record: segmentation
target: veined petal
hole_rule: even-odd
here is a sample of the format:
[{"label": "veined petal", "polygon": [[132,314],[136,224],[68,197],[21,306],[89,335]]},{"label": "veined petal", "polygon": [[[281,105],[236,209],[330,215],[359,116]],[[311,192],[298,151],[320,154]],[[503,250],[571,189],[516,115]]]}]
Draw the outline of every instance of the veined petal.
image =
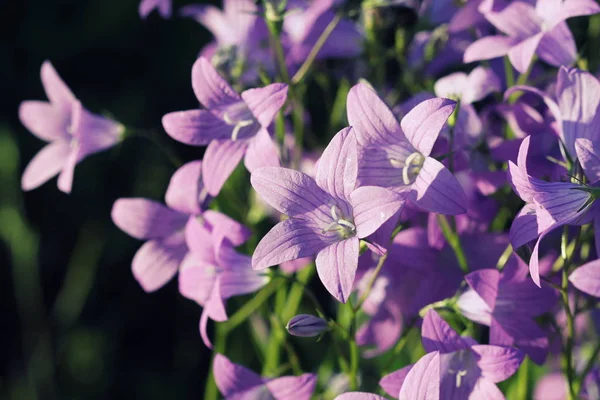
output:
[{"label": "veined petal", "polygon": [[348,392],[339,395],[333,400],[385,400],[387,399],[383,397],[372,393],[362,392]]},{"label": "veined petal", "polygon": [[469,399],[475,400],[475,399],[498,400],[505,400],[505,397],[501,390],[492,382],[486,379],[478,379],[469,396]]},{"label": "veined petal", "polygon": [[565,0],[563,1],[554,1],[554,7],[549,7],[546,5],[550,2],[538,2],[537,6],[538,12],[544,11],[544,17],[547,27],[549,28],[569,18],[579,16],[592,15],[600,12],[600,7],[594,0]]},{"label": "veined petal", "polygon": [[79,143],[75,142],[75,144],[71,144],[71,147],[69,153],[66,158],[65,162],[61,171],[59,174],[57,182],[57,187],[63,192],[67,194],[71,192],[74,176],[75,168],[78,162],[82,160],[85,156],[81,150]]},{"label": "veined petal", "polygon": [[524,358],[524,354],[517,349],[509,347],[486,345],[475,345],[470,348],[476,355],[478,367],[481,369],[482,377],[495,383],[503,381],[512,376],[518,369]]},{"label": "veined petal", "polygon": [[399,400],[412,400],[416,399],[431,400],[440,400],[440,353],[436,351],[425,355],[411,368],[406,377],[399,395]]},{"label": "veined petal", "polygon": [[185,227],[185,237],[188,249],[192,253],[196,259],[205,261],[211,264],[216,264],[216,255],[214,239],[209,226],[203,223],[196,218],[190,216]]},{"label": "veined petal", "polygon": [[248,146],[247,140],[239,140],[235,141],[229,140],[214,140],[209,145],[206,150],[203,161],[203,179],[204,185],[208,193],[212,196],[217,196],[223,185],[241,160]]},{"label": "veined petal", "polygon": [[558,67],[562,65],[570,65],[575,61],[577,50],[574,38],[568,26],[565,22],[561,22],[545,34],[540,42],[536,52],[540,58],[549,64]]},{"label": "veined petal", "polygon": [[421,333],[423,346],[428,353],[438,351],[443,354],[457,351],[469,348],[469,344],[458,335],[450,326],[435,310],[431,309],[427,313],[424,319]]},{"label": "veined petal", "polygon": [[187,221],[188,216],[172,210],[157,202],[142,198],[121,198],[114,202],[111,214],[113,222],[122,230],[132,237],[139,239],[149,239],[162,238],[170,235],[175,231],[183,229]]},{"label": "veined petal", "polygon": [[465,63],[469,63],[482,60],[487,60],[502,57],[508,54],[508,53],[513,46],[518,43],[518,39],[499,35],[497,36],[490,36],[484,37],[470,44],[465,50],[463,60]]},{"label": "veined petal", "polygon": [[210,225],[211,232],[217,253],[222,242],[226,241],[233,246],[239,246],[247,241],[252,233],[248,227],[224,214],[213,210],[208,210],[203,213],[203,217],[206,223]]},{"label": "veined petal", "polygon": [[170,281],[177,271],[187,251],[187,247],[185,241],[183,232],[177,232],[170,236],[162,239],[157,239],[148,241],[138,250],[133,259],[132,264],[132,271],[135,278],[143,289],[147,292],[151,292],[160,288]]},{"label": "veined petal", "polygon": [[272,122],[275,116],[284,104],[287,98],[288,86],[281,83],[274,83],[261,88],[253,88],[245,91],[240,95],[254,116],[259,122],[264,129],[267,129]]},{"label": "veined petal", "polygon": [[462,214],[466,212],[467,197],[459,183],[451,172],[438,161],[430,157],[427,157],[413,185],[408,198],[419,207],[427,211],[450,215]]},{"label": "veined petal", "polygon": [[395,398],[398,397],[399,394],[407,375],[413,366],[412,364],[407,366],[386,375],[379,381],[379,384],[387,394]]},{"label": "veined petal", "polygon": [[49,100],[63,110],[70,110],[71,103],[76,100],[74,95],[58,74],[51,63],[52,62],[46,61],[42,64],[41,71],[41,78],[44,89]]},{"label": "veined petal", "polygon": [[265,384],[275,400],[295,399],[302,400],[310,400],[316,386],[317,381],[317,377],[315,374],[308,373],[298,376],[286,376],[270,380]]},{"label": "veined petal", "polygon": [[490,329],[490,344],[506,346],[512,347],[516,346],[531,358],[532,361],[539,365],[543,364],[547,356],[549,345],[549,341],[546,332],[540,328],[537,324],[531,317],[518,313],[502,315],[494,315]]},{"label": "veined petal", "polygon": [[313,215],[318,219],[322,220],[326,225],[331,221],[332,217],[328,205],[333,203],[333,198],[316,184],[317,183],[309,176],[301,172],[289,169],[277,167],[263,167],[254,171],[251,176],[251,183],[253,187],[264,200],[280,212],[292,217],[309,215]]},{"label": "veined petal", "polygon": [[204,306],[212,294],[217,277],[217,273],[216,268],[213,264],[202,259],[193,253],[188,253],[181,262],[180,269],[178,277],[179,291],[181,295],[198,303],[199,305]]},{"label": "veined petal", "polygon": [[475,290],[470,289],[463,293],[459,298],[457,302],[457,306],[463,315],[470,320],[486,326],[490,326],[492,321],[492,310],[488,305]]},{"label": "veined petal", "polygon": [[192,70],[192,87],[197,98],[203,106],[209,109],[216,107],[222,107],[240,101],[241,98],[219,74],[206,58],[200,57],[194,64]]},{"label": "veined petal", "polygon": [[575,147],[577,158],[582,166],[586,176],[592,184],[600,180],[600,150],[598,141],[595,142],[585,138],[577,138],[575,141]]},{"label": "veined petal", "polygon": [[536,212],[535,213],[536,206],[531,203],[525,205],[517,215],[513,221],[511,226],[509,235],[512,246],[516,249],[536,239],[541,232],[538,227]]},{"label": "veined petal", "polygon": [[600,297],[600,260],[595,260],[580,267],[570,274],[569,281],[578,289],[588,294],[596,297]]},{"label": "veined petal", "polygon": [[189,110],[183,111],[172,112],[163,116],[162,121],[163,127],[168,135],[179,142],[195,146],[202,146],[207,144],[216,139],[231,139],[234,127],[230,125],[207,110]]},{"label": "veined petal", "polygon": [[171,178],[165,196],[166,204],[171,208],[187,214],[194,215],[200,214],[208,196],[203,186],[202,177],[202,164],[201,160],[197,160],[185,164],[176,171]]},{"label": "veined petal", "polygon": [[495,309],[496,298],[498,295],[498,288],[500,280],[500,273],[498,270],[489,268],[472,272],[465,276],[465,279],[469,286],[475,290],[491,309]]},{"label": "veined petal", "polygon": [[259,375],[248,369],[240,365],[233,363],[226,357],[220,354],[216,354],[213,363],[213,372],[216,384],[221,394],[227,398],[235,396],[243,396],[243,393],[255,387],[263,385],[263,380]]},{"label": "veined petal", "polygon": [[389,190],[384,188],[373,186],[364,186],[356,189],[350,195],[350,203],[353,207],[354,219],[354,223],[356,226],[356,233],[359,238],[365,238],[373,233],[384,223],[403,208],[405,197]]},{"label": "veined petal", "polygon": [[84,108],[81,102],[77,101],[72,104],[72,121],[71,125],[72,135],[76,140],[82,158],[88,155],[110,148],[118,142],[125,128],[120,123],[90,112]]},{"label": "veined petal", "polygon": [[302,220],[291,218],[278,223],[261,240],[256,248],[252,257],[252,267],[256,270],[263,269],[283,262],[314,255],[332,243],[327,237],[316,232],[314,227]]},{"label": "veined petal", "polygon": [[58,140],[66,140],[70,139],[68,128],[70,123],[71,113],[70,109],[61,108],[47,102],[37,101],[25,101],[20,104],[19,111],[19,117],[23,125],[34,135],[43,140],[48,142]]},{"label": "veined petal", "polygon": [[456,106],[456,102],[448,99],[440,98],[433,98],[435,99],[425,100],[412,109],[402,118],[401,127],[406,137],[413,147],[419,151],[424,156],[428,157],[440,132],[447,120],[454,110]]},{"label": "veined petal", "polygon": [[343,129],[337,133],[327,146],[318,162],[316,176],[316,182],[321,188],[335,197],[341,199],[348,201],[355,188],[358,171],[358,158],[356,137],[351,127]]},{"label": "veined petal", "polygon": [[346,302],[351,292],[354,283],[356,271],[358,263],[359,249],[359,240],[356,236],[333,243],[318,252],[316,259],[316,264],[317,272],[321,281],[332,296],[342,303]]},{"label": "veined petal", "polygon": [[255,170],[261,167],[271,166],[276,167],[280,167],[280,158],[279,151],[276,145],[266,129],[260,129],[257,134],[253,138],[249,140],[249,144],[246,153],[244,162],[247,169],[251,173]]},{"label": "veined petal", "polygon": [[21,179],[21,187],[24,191],[28,191],[38,187],[59,173],[63,168],[66,159],[70,151],[70,145],[66,142],[58,141],[49,144],[42,148],[29,163],[26,168]]},{"label": "veined petal", "polygon": [[527,71],[540,42],[544,36],[544,33],[539,33],[524,40],[510,49],[508,55],[512,65],[521,75]]},{"label": "veined petal", "polygon": [[522,40],[532,36],[541,31],[543,21],[537,14],[534,7],[524,2],[513,2],[508,5],[498,12],[489,12],[484,14],[487,20],[499,30],[511,37],[518,38]]}]

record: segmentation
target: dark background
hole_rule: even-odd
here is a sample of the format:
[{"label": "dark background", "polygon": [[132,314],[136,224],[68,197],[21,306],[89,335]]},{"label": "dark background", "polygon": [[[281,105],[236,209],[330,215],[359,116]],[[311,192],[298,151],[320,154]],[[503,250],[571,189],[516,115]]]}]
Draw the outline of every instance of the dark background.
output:
[{"label": "dark background", "polygon": [[[0,234],[0,398],[58,398],[89,399],[112,398],[202,398],[210,357],[198,334],[200,307],[178,295],[176,279],[155,293],[145,294],[132,276],[130,262],[140,244],[113,226],[109,211],[118,197],[141,196],[161,201],[174,167],[161,148],[168,148],[184,162],[201,157],[202,149],[182,146],[167,137],[159,123],[166,112],[194,108],[197,104],[191,88],[190,69],[201,47],[212,39],[209,33],[193,20],[175,17],[165,21],[154,11],[145,22],[136,12],[140,0],[5,0],[0,3]],[[56,178],[29,193],[21,193],[19,179],[26,165],[45,143],[30,134],[18,121],[18,105],[23,100],[47,100],[38,74],[44,60],[50,60],[67,85],[90,111],[110,115],[128,127],[151,130],[162,146],[142,137],[129,138],[116,148],[90,157],[77,166],[72,194],[64,195],[56,188]],[[174,11],[185,2],[174,1]]]}]

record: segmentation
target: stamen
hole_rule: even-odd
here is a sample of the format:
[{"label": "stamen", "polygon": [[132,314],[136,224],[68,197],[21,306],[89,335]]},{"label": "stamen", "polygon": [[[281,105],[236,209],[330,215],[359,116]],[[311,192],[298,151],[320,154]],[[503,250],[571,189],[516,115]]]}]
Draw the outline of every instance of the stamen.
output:
[{"label": "stamen", "polygon": [[457,372],[456,377],[456,387],[460,389],[462,377],[466,376],[467,375],[467,371],[465,370],[461,370]]},{"label": "stamen", "polygon": [[341,225],[345,226],[349,228],[353,231],[357,229],[356,228],[354,224],[348,221],[343,219],[340,219],[336,222],[340,225]]},{"label": "stamen", "polygon": [[253,122],[253,120],[246,120],[242,121],[239,121],[235,126],[232,132],[232,137],[231,137],[233,141],[237,140],[237,137],[241,129],[242,128],[251,125]]},{"label": "stamen", "polygon": [[339,220],[340,218],[338,214],[339,209],[338,208],[336,205],[333,205],[331,208],[331,214],[334,220]]}]

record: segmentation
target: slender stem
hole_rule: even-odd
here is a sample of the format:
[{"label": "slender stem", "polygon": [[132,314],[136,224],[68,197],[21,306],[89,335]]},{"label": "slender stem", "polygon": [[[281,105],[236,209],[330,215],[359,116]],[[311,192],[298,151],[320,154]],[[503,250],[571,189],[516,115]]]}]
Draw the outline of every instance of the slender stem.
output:
[{"label": "slender stem", "polygon": [[182,161],[175,153],[170,146],[164,143],[164,139],[161,135],[157,135],[155,130],[151,130],[139,129],[127,127],[123,136],[123,138],[137,137],[141,137],[146,139],[153,143],[165,156],[174,167],[178,168],[183,165]]},{"label": "slender stem", "polygon": [[273,295],[281,283],[278,279],[274,279],[259,291],[251,300],[247,302],[239,309],[225,322],[217,325],[223,327],[223,332],[226,334],[233,330],[245,321],[263,304]]},{"label": "slender stem", "polygon": [[568,234],[568,226],[565,225],[561,239],[561,255],[564,260],[562,271],[561,293],[561,297],[566,316],[567,328],[567,332],[566,341],[563,353],[563,366],[568,383],[568,399],[572,400],[576,399],[575,384],[575,374],[573,366],[573,352],[575,332],[574,323],[574,319],[569,305],[568,286],[568,269],[570,260],[567,254]]},{"label": "slender stem", "polygon": [[517,80],[517,85],[525,85],[531,73],[536,60],[536,56],[534,55],[526,71],[522,74],[520,74]]},{"label": "slender stem", "polygon": [[305,130],[304,123],[304,106],[301,101],[297,100],[302,98],[304,94],[304,88],[298,85],[297,90],[292,91],[295,98],[293,102],[292,118],[294,130],[294,150],[292,158],[292,168],[298,169],[303,153],[304,131]]},{"label": "slender stem", "polygon": [[437,218],[443,234],[445,238],[453,250],[455,254],[456,258],[461,269],[464,273],[468,273],[469,271],[467,260],[461,245],[460,240],[457,233],[453,230],[448,221],[445,215],[438,214]]},{"label": "slender stem", "polygon": [[274,50],[275,54],[275,59],[276,63],[279,67],[280,72],[282,79],[285,83],[290,83],[290,79],[289,74],[285,60],[285,56],[280,36],[282,27],[282,21],[275,21],[267,19],[267,24],[270,36],[272,46]]},{"label": "slender stem", "polygon": [[350,362],[350,369],[349,373],[350,389],[354,391],[358,389],[358,379],[359,357],[359,351],[355,336],[356,328],[356,315],[355,308],[353,308],[350,301],[346,304],[349,306],[351,314],[351,318],[349,330],[349,340]]},{"label": "slender stem", "polygon": [[368,283],[367,288],[363,294],[360,298],[357,304],[353,309],[354,314],[359,311],[365,301],[368,297],[372,289],[374,284],[377,279],[388,256],[389,252],[382,256],[381,256],[375,269]]},{"label": "slender stem", "polygon": [[339,12],[329,23],[325,29],[321,34],[304,62],[296,73],[291,80],[291,84],[296,84],[300,82],[308,71],[312,65],[318,54],[333,31],[341,20],[342,16]]},{"label": "slender stem", "polygon": [[[214,348],[211,365],[214,361],[215,355],[224,353],[226,346],[227,336],[230,331],[227,328],[225,324],[216,324],[215,328],[216,332],[214,346]],[[204,396],[205,400],[219,400],[219,391],[216,385],[213,372],[213,368],[210,368],[208,378],[207,376],[205,391]]]},{"label": "slender stem", "polygon": [[584,383],[585,379],[590,372],[594,366],[596,362],[600,353],[600,340],[598,340],[593,351],[582,372],[576,381],[576,387],[575,392],[578,396],[582,388]]},{"label": "slender stem", "polygon": [[516,398],[521,399],[527,399],[528,397],[529,369],[530,371],[529,358],[525,358],[519,370],[517,380],[518,378],[517,393]]}]

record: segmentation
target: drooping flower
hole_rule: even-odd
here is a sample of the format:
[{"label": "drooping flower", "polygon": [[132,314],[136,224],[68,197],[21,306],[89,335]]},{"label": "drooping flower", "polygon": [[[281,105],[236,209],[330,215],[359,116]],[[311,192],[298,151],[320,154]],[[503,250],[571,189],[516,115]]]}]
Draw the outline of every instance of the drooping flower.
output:
[{"label": "drooping flower", "polygon": [[356,188],[357,167],[356,139],[351,128],[346,128],[336,134],[325,150],[317,166],[316,181],[301,172],[283,168],[269,167],[258,169],[251,176],[251,184],[266,202],[290,218],[279,223],[260,241],[253,255],[253,268],[262,269],[288,261],[316,254],[316,266],[318,275],[329,292],[339,301],[346,302],[351,291],[358,263],[359,239],[369,236],[398,211],[404,203],[404,197],[384,188],[365,186]]},{"label": "drooping flower", "polygon": [[231,297],[255,292],[268,283],[269,279],[266,275],[259,274],[251,268],[251,257],[234,251],[233,246],[241,243],[232,243],[226,236],[232,233],[222,230],[232,228],[223,214],[216,214],[222,218],[210,222],[200,221],[194,218],[188,220],[185,230],[185,238],[189,251],[181,263],[179,278],[179,290],[182,295],[195,301],[203,307],[200,322],[200,334],[207,347],[212,348],[207,332],[208,319],[222,322],[227,320],[227,316],[224,301]]},{"label": "drooping flower", "polygon": [[429,400],[504,399],[503,394],[495,384],[507,379],[517,371],[523,359],[523,353],[517,349],[509,347],[490,345],[478,345],[472,338],[459,336],[434,310],[430,310],[425,317],[422,328],[422,343],[428,353],[415,364],[405,367],[382,378],[380,384],[387,393],[402,400],[423,399]]},{"label": "drooping flower", "polygon": [[502,272],[495,269],[484,269],[470,273],[465,278],[472,290],[466,292],[458,299],[458,307],[467,318],[490,327],[490,344],[509,346],[516,346],[530,356],[534,362],[541,365],[545,360],[548,350],[549,341],[546,333],[539,327],[533,318],[551,310],[557,302],[557,295],[551,287],[544,285],[541,289],[535,286],[528,277],[528,269],[526,264],[514,254],[509,260]]},{"label": "drooping flower", "polygon": [[594,0],[538,0],[535,7],[524,1],[514,1],[498,12],[490,8],[491,1],[486,1],[481,4],[479,9],[490,23],[507,36],[499,35],[483,37],[475,42],[466,49],[463,60],[467,63],[480,60],[486,60],[507,55],[515,69],[522,73],[527,70],[535,53],[547,63],[556,66],[569,65],[575,60],[576,52],[576,47],[574,39],[565,21],[572,17],[590,15],[600,12],[600,7]]},{"label": "drooping flower", "polygon": [[121,138],[124,132],[124,127],[119,123],[92,113],[85,109],[80,102],[62,80],[50,62],[45,60],[41,68],[41,79],[49,102],[37,101],[25,101],[21,103],[19,110],[19,117],[24,126],[32,133],[39,138],[50,143],[43,148],[29,163],[23,174],[21,184],[23,190],[33,190],[58,174],[58,188],[65,193],[70,193],[76,164],[88,156],[109,148],[116,144]]},{"label": "drooping flower", "polygon": [[196,146],[208,145],[203,161],[203,176],[204,184],[209,194],[214,195],[218,194],[222,186],[239,162],[245,154],[245,165],[251,172],[259,167],[280,165],[278,151],[267,129],[286,100],[288,87],[284,84],[275,83],[262,88],[249,89],[238,95],[215,70],[207,59],[200,57],[195,63],[192,69],[192,85],[196,96],[205,109],[172,112],[164,116],[162,121],[164,128],[169,135],[180,142]]},{"label": "drooping flower", "polygon": [[298,376],[285,376],[271,379],[262,377],[250,370],[238,364],[232,363],[226,356],[216,353],[213,364],[213,372],[217,386],[226,400],[257,399],[266,399],[285,400],[289,399],[306,400],[310,400],[316,386],[317,378],[315,374],[308,373]]},{"label": "drooping flower", "polygon": [[579,267],[569,275],[569,281],[578,289],[585,293],[596,297],[600,297],[600,260],[594,260]]},{"label": "drooping flower", "polygon": [[122,230],[134,238],[147,241],[138,251],[132,261],[133,275],[145,291],[150,292],[158,289],[166,284],[177,272],[182,261],[188,250],[185,240],[185,227],[189,219],[201,218],[222,228],[223,236],[228,238],[234,245],[239,245],[247,239],[249,232],[245,227],[217,212],[205,209],[208,202],[208,196],[202,184],[202,161],[193,161],[179,168],[172,177],[165,196],[167,207],[155,201],[142,198],[123,198],[116,201],[112,210],[112,220]]},{"label": "drooping flower", "polygon": [[145,20],[153,10],[157,9],[160,14],[163,18],[170,18],[172,13],[172,0],[141,0],[138,11],[141,18]]},{"label": "drooping flower", "polygon": [[445,214],[461,214],[466,212],[465,204],[467,200],[465,193],[457,180],[443,164],[430,156],[431,151],[441,129],[454,109],[456,102],[439,98],[424,101],[414,108],[398,123],[390,110],[374,91],[361,82],[354,86],[348,94],[347,102],[348,120],[355,130],[359,147],[358,177],[357,181],[359,185],[373,185],[389,188],[399,192],[408,192],[408,199],[423,210]]}]

